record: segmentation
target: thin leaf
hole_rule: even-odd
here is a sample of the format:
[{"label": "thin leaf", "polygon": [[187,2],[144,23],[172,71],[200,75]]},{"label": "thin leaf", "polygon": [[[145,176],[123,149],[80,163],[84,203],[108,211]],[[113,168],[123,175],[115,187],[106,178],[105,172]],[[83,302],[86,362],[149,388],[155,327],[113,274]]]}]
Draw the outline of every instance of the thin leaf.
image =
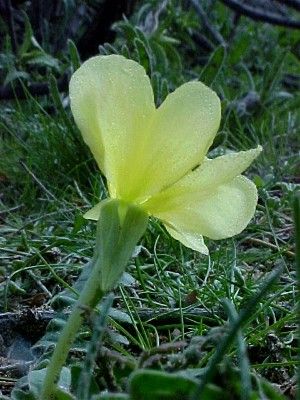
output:
[{"label": "thin leaf", "polygon": [[[236,335],[236,338],[238,350],[238,355],[241,377],[241,387],[242,387],[240,395],[242,400],[251,400],[252,387],[251,382],[250,366],[248,357],[247,352],[247,347],[244,340],[241,330],[239,330]],[[234,323],[237,319],[238,315],[232,302],[227,299],[223,300],[223,305],[229,317],[230,323]]]},{"label": "thin leaf", "polygon": [[[296,262],[297,288],[297,292],[298,314],[298,342],[300,345],[300,190],[295,194],[294,203],[294,220],[295,230],[296,252]],[[298,366],[297,371],[297,399],[300,400],[300,369]],[[300,363],[300,351],[298,351],[298,360]],[[298,347],[300,348],[299,344]]]},{"label": "thin leaf", "polygon": [[79,54],[76,46],[74,42],[70,39],[68,39],[68,47],[70,58],[71,63],[72,67],[72,71],[74,72],[80,67],[81,63]]},{"label": "thin leaf", "polygon": [[24,32],[23,41],[18,50],[18,54],[21,58],[23,54],[26,53],[32,44],[33,31],[31,25],[28,15],[24,12],[23,13],[24,21],[25,29],[24,27]]},{"label": "thin leaf", "polygon": [[237,333],[251,318],[257,305],[262,299],[270,289],[274,283],[278,278],[282,272],[283,268],[281,267],[269,274],[263,283],[260,290],[249,299],[246,308],[240,313],[238,318],[235,321],[229,328],[229,330],[227,334],[221,342],[213,356],[211,358],[209,364],[205,373],[202,377],[201,382],[199,385],[192,398],[192,400],[198,400],[203,392],[206,386],[211,380],[217,371],[217,366],[222,360],[227,350],[228,350],[235,339]]},{"label": "thin leaf", "polygon": [[226,51],[225,47],[221,45],[213,52],[204,68],[203,68],[199,77],[199,81],[200,80],[206,84],[206,85],[211,86],[217,78],[222,68],[223,68],[226,57]]}]

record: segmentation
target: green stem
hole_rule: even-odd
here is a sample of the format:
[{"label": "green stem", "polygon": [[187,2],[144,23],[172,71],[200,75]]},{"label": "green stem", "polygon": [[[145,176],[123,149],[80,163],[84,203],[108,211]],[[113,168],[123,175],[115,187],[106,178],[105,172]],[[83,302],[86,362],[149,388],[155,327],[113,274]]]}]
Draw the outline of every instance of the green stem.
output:
[{"label": "green stem", "polygon": [[83,321],[86,308],[93,309],[102,298],[104,294],[110,291],[117,283],[124,270],[136,244],[146,229],[148,218],[144,211],[134,205],[128,204],[115,199],[110,199],[103,202],[100,207],[100,214],[97,226],[96,243],[92,268],[91,273],[69,318],[60,335],[53,354],[47,369],[40,398],[44,400],[55,400],[56,384],[60,375],[61,370],[67,358],[70,348]]},{"label": "green stem", "polygon": [[93,308],[100,301],[104,294],[103,292],[99,290],[99,273],[100,265],[95,264],[91,274],[83,289],[74,309],[64,327],[60,336],[49,364],[47,370],[44,381],[41,397],[44,400],[51,400],[55,399],[56,382],[59,377],[61,369],[67,358],[71,345],[75,338],[77,332],[83,322],[86,307]]}]

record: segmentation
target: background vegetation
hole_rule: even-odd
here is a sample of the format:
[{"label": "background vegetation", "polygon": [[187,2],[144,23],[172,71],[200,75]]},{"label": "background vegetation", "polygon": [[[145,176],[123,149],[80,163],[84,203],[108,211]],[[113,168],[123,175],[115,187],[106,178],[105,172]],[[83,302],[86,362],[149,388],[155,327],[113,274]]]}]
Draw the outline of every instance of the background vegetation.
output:
[{"label": "background vegetation", "polygon": [[[300,184],[299,141],[299,66],[300,46],[298,0],[287,1],[288,7],[277,1],[255,2],[255,8],[264,18],[255,15],[250,19],[244,15],[250,2],[239,2],[245,9],[233,8],[237,1],[183,1],[169,0],[119,1],[114,8],[109,1],[1,1],[1,13],[0,96],[0,308],[0,386],[3,398],[34,399],[39,369],[45,366],[70,306],[76,295],[71,287],[92,256],[96,227],[82,218],[84,212],[106,195],[104,182],[70,115],[68,93],[68,79],[82,61],[95,54],[122,54],[141,63],[151,78],[158,106],[170,92],[187,80],[199,79],[214,89],[222,99],[222,125],[211,150],[211,157],[233,150],[245,150],[261,144],[265,151],[247,172],[259,189],[259,202],[255,217],[244,232],[232,239],[209,243],[210,257],[204,256],[185,248],[171,238],[156,220],[152,220],[145,236],[138,247],[113,298],[102,305],[103,312],[91,314],[70,355],[63,379],[65,390],[60,399],[69,399],[69,390],[80,399],[199,399],[294,399],[296,394],[297,332],[295,254],[292,203]],[[276,25],[264,23],[270,17],[277,16]],[[109,301],[113,302],[105,322]],[[36,375],[27,374],[34,366]],[[11,393],[16,381],[23,376]]]}]

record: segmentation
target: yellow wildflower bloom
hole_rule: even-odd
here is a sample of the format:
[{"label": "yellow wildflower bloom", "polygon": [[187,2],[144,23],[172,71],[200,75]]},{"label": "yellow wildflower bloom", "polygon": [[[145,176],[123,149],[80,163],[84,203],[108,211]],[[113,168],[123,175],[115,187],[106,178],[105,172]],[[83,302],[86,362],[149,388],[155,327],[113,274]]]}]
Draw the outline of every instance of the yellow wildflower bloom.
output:
[{"label": "yellow wildflower bloom", "polygon": [[[72,112],[85,141],[90,148],[102,172],[106,177],[110,196],[139,206],[150,215],[159,218],[173,237],[192,249],[208,255],[208,250],[204,243],[203,235],[213,239],[227,238],[239,233],[245,228],[254,214],[257,201],[257,191],[255,185],[245,177],[240,175],[262,151],[260,146],[255,149],[230,154],[209,160],[205,156],[214,139],[220,123],[221,111],[220,101],[216,93],[200,82],[193,81],[184,84],[177,89],[156,109],[152,89],[149,79],[141,65],[118,55],[92,57],[73,74],[70,84],[70,95]],[[99,216],[100,203],[85,214],[85,218],[97,220]]]}]

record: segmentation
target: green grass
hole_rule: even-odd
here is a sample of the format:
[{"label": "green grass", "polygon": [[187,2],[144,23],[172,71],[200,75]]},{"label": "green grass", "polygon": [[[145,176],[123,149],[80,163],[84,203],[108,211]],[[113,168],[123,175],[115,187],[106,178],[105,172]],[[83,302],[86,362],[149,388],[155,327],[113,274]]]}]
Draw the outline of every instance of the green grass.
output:
[{"label": "green grass", "polygon": [[[263,388],[264,381],[255,382],[259,375],[279,386],[288,398],[292,398],[297,358],[297,332],[295,254],[292,207],[294,197],[299,188],[299,92],[286,84],[286,77],[299,71],[298,33],[252,22],[243,18],[232,37],[232,21],[230,12],[218,4],[210,15],[211,22],[222,34],[228,45],[225,52],[215,46],[215,53],[201,51],[193,34],[202,31],[197,15],[173,2],[161,16],[158,29],[149,36],[136,28],[146,16],[138,8],[129,23],[120,22],[114,47],[104,46],[100,51],[126,53],[144,64],[151,76],[158,105],[168,93],[183,82],[201,76],[222,98],[222,124],[211,154],[215,156],[230,150],[244,150],[261,144],[265,150],[246,173],[259,187],[259,202],[255,216],[245,231],[232,239],[215,242],[209,240],[210,257],[199,255],[173,240],[156,220],[151,220],[138,252],[128,265],[127,278],[115,291],[114,308],[127,314],[126,321],[112,315],[109,320],[110,334],[102,340],[109,351],[105,365],[95,367],[95,378],[101,389],[125,391],[128,377],[133,368],[148,367],[167,372],[192,371],[197,375],[210,362],[216,346],[227,332],[228,315],[231,327],[238,313],[246,307],[270,272],[282,267],[281,276],[257,303],[237,336],[237,342],[228,347],[222,366],[215,370],[215,383],[223,388],[230,381],[236,394],[240,379],[248,379],[261,395],[275,398]],[[105,184],[70,115],[69,107],[61,108],[53,88],[51,96],[37,100],[32,97],[1,104],[0,143],[0,306],[3,311],[21,310],[29,303],[35,305],[34,297],[42,292],[44,305],[50,305],[52,297],[73,284],[83,267],[92,258],[96,225],[81,218],[84,211],[106,196]],[[189,344],[181,351],[174,350],[171,343],[184,340]],[[248,92],[255,92],[255,100],[247,105]],[[250,367],[245,357],[238,356],[247,347]],[[227,307],[223,308],[223,299],[227,299]],[[218,398],[216,393],[206,398]],[[242,398],[250,399],[250,393]]]}]

